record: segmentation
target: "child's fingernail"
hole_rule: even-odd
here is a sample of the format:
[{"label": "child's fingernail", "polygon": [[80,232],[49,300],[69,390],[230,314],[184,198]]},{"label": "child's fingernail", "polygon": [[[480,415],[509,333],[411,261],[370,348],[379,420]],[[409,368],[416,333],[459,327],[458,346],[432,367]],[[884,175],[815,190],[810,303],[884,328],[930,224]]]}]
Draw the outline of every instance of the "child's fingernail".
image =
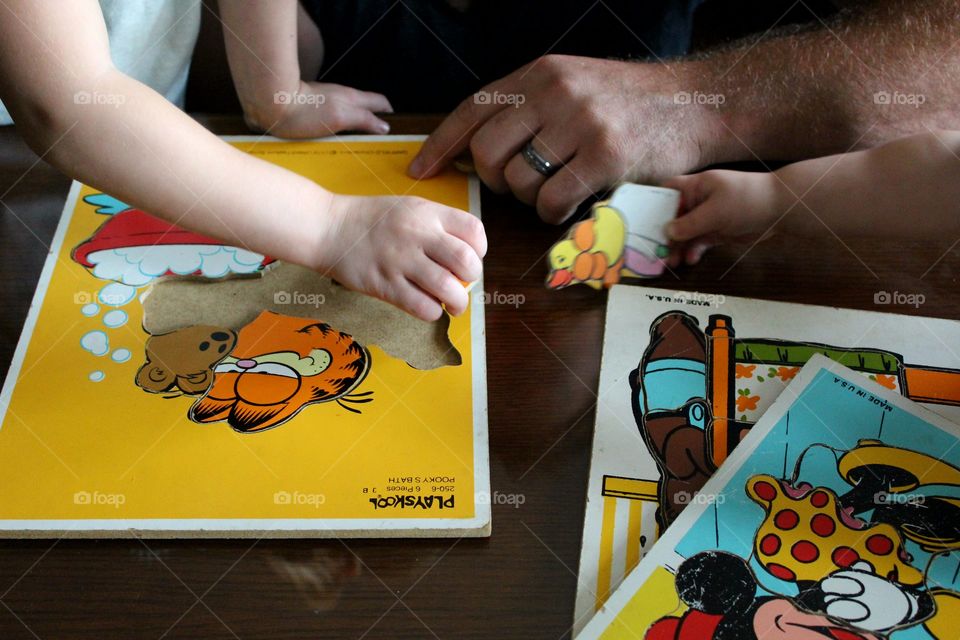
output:
[{"label": "child's fingernail", "polygon": [[699,263],[708,249],[708,247],[702,245],[697,247],[696,247],[690,252],[689,261],[690,265],[695,265]]},{"label": "child's fingernail", "polygon": [[387,122],[383,121],[378,121],[376,126],[376,130],[381,134],[387,134],[390,130],[390,126]]}]

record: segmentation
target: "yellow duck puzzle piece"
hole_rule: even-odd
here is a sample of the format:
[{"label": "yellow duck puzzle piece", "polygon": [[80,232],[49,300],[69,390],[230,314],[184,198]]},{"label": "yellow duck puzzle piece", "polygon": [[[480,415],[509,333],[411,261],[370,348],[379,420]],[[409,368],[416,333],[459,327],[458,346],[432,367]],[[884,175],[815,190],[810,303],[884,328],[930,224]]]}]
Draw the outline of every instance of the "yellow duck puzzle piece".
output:
[{"label": "yellow duck puzzle piece", "polygon": [[618,212],[604,203],[598,203],[594,208],[592,218],[576,223],[569,231],[568,238],[557,243],[547,256],[551,271],[546,284],[551,288],[560,288],[581,282],[598,289],[603,285],[610,286],[619,280],[626,238],[626,225]]}]

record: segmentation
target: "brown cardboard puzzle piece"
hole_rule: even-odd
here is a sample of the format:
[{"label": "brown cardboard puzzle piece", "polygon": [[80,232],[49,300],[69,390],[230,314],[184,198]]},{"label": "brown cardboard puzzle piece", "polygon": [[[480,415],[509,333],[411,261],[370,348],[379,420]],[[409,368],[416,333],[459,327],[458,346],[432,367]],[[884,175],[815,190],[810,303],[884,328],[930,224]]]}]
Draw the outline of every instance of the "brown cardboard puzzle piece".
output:
[{"label": "brown cardboard puzzle piece", "polygon": [[252,322],[265,310],[285,315],[321,320],[352,336],[361,344],[378,346],[390,355],[403,360],[415,368],[424,370],[461,364],[461,357],[448,338],[449,317],[445,315],[437,322],[422,321],[385,302],[344,288],[327,277],[305,268],[278,262],[256,276],[221,280],[193,278],[172,278],[161,280],[148,289],[142,300],[144,312],[143,328],[154,337],[190,327],[205,326],[237,331]]}]

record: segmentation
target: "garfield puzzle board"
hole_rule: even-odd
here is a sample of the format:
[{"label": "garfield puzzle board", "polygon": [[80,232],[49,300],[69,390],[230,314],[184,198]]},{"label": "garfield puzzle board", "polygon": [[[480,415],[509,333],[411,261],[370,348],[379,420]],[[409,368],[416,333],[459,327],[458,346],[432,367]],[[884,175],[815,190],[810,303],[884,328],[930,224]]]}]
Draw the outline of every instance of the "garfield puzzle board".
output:
[{"label": "garfield puzzle board", "polygon": [[780,639],[825,638],[852,640],[923,640],[957,638],[960,611],[960,427],[854,371],[816,353],[699,492],[698,497],[680,515],[577,638],[668,640],[680,638]]},{"label": "garfield puzzle board", "polygon": [[[490,519],[484,318],[481,281],[466,313],[450,320],[447,336],[461,364],[421,370],[324,322],[324,300],[307,292],[276,291],[277,304],[292,296],[317,303],[310,319],[265,311],[244,327],[187,326],[163,335],[147,335],[142,300],[174,277],[223,278],[243,288],[276,266],[269,258],[173,227],[77,182],[72,187],[0,398],[0,537],[118,537],[130,534],[158,537],[426,537],[490,535]],[[451,170],[434,180],[415,182],[404,171],[422,143],[422,136],[348,137],[289,143],[269,138],[226,138],[240,149],[305,176],[338,193],[364,195],[416,195],[480,215],[477,180]]]},{"label": "garfield puzzle board", "polygon": [[575,631],[583,627],[685,506],[696,501],[698,490],[811,356],[822,353],[883,385],[920,402],[949,419],[960,422],[960,323],[954,321],[619,285],[610,289],[576,599]]}]

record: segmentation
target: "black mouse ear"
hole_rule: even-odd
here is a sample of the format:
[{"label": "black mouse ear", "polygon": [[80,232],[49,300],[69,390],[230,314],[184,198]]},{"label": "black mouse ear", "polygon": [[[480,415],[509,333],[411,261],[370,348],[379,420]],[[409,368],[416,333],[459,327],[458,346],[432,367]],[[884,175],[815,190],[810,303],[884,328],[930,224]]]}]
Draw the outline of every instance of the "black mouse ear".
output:
[{"label": "black mouse ear", "polygon": [[699,553],[684,561],[677,571],[675,582],[677,592],[683,602],[695,610],[714,615],[735,613],[748,609],[755,599],[757,584],[756,580],[745,560],[731,553],[720,551],[710,551]]}]

